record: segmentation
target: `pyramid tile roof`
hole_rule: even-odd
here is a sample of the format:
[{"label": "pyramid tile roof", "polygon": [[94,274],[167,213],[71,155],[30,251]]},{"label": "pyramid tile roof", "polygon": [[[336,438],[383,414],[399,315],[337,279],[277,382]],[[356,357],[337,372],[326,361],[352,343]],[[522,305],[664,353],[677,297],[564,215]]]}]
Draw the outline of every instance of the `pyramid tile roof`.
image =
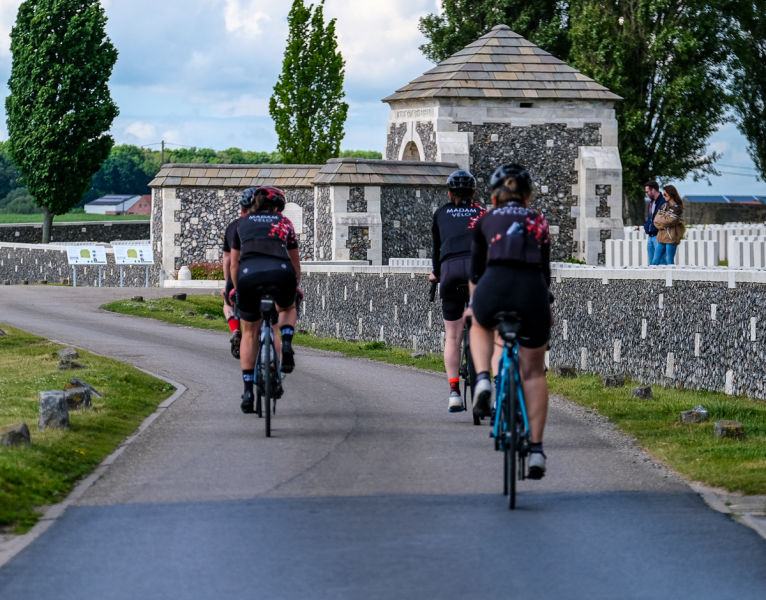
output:
[{"label": "pyramid tile roof", "polygon": [[447,97],[500,98],[525,100],[536,99],[577,99],[617,101],[622,98],[515,33],[507,25],[497,25],[489,32],[383,100],[385,102],[436,97]]}]

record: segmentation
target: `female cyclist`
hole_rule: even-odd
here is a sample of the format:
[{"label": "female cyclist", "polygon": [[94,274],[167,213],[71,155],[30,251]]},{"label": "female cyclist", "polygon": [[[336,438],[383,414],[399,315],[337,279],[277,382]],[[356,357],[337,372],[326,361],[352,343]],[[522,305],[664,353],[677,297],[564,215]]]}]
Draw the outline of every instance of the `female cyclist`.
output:
[{"label": "female cyclist", "polygon": [[231,271],[234,288],[230,295],[236,299],[242,326],[242,338],[240,348],[240,357],[244,386],[241,409],[244,413],[252,413],[254,401],[253,389],[255,364],[258,351],[258,333],[260,329],[260,300],[264,286],[275,286],[279,292],[274,296],[279,316],[280,336],[275,335],[276,351],[279,356],[281,346],[281,366],[284,373],[292,372],[295,364],[292,342],[297,316],[295,304],[297,287],[300,276],[300,261],[297,240],[293,226],[289,219],[282,214],[285,204],[285,195],[277,188],[267,186],[245,190],[239,203],[248,210],[239,223],[231,247]]},{"label": "female cyclist", "polygon": [[496,321],[495,314],[501,311],[515,311],[520,317],[519,353],[520,371],[530,426],[531,444],[529,462],[529,478],[541,479],[547,469],[542,444],[548,404],[548,394],[544,368],[544,359],[552,321],[550,306],[550,239],[548,223],[538,211],[529,207],[533,189],[532,179],[526,168],[517,164],[498,166],[490,181],[493,208],[480,219],[475,227],[472,247],[471,304],[473,323],[470,331],[472,352],[477,373],[474,412],[479,418],[490,414],[491,383],[489,373]]}]

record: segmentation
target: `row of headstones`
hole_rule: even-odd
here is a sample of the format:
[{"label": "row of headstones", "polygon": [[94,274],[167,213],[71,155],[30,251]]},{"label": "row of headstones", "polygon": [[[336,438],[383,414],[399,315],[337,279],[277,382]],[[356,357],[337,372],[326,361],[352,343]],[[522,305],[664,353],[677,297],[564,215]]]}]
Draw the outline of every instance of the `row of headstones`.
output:
[{"label": "row of headstones", "polygon": [[[53,429],[70,429],[69,412],[73,410],[83,410],[92,408],[92,396],[102,397],[100,393],[83,379],[73,378],[64,386],[64,390],[48,390],[39,392],[38,430]],[[0,445],[7,446],[13,446],[31,444],[31,438],[29,428],[26,423],[20,423],[0,429]],[[80,357],[76,350],[72,348],[65,348],[58,352],[60,361],[59,370],[81,369],[87,368],[75,361]]]},{"label": "row of headstones", "polygon": [[[740,440],[745,439],[744,427],[741,422],[733,420],[719,420],[714,423],[714,436],[721,438],[732,438]],[[679,418],[682,423],[691,424],[701,423],[709,420],[709,411],[700,404],[690,409],[681,412]],[[615,388],[624,387],[626,382],[626,376],[621,374],[610,374],[602,377],[602,383],[604,387],[611,387]],[[651,385],[643,385],[633,388],[631,394],[633,398],[648,400],[653,399]],[[578,371],[573,367],[554,367],[553,373],[560,377],[576,377]]]}]

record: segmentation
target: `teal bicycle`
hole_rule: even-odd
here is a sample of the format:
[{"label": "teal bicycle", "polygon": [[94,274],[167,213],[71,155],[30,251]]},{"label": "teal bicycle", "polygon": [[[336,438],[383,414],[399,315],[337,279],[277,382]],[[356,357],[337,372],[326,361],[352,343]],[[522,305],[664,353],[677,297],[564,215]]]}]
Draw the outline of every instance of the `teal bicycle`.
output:
[{"label": "teal bicycle", "polygon": [[490,435],[494,438],[496,451],[502,451],[504,455],[503,478],[503,494],[509,496],[509,509],[514,509],[516,502],[516,481],[526,479],[526,460],[530,450],[530,431],[519,368],[519,350],[518,337],[521,324],[518,314],[514,312],[501,312],[494,316],[499,322],[497,330],[503,342],[504,350],[500,361],[496,386],[496,401],[493,420],[493,427]]}]

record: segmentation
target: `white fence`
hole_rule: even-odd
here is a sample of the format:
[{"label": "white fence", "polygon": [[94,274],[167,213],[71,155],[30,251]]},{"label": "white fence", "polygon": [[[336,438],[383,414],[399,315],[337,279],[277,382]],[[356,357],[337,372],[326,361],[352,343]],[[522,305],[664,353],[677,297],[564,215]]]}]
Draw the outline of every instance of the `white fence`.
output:
[{"label": "white fence", "polygon": [[[716,266],[722,261],[728,261],[729,266],[739,268],[766,268],[766,224],[727,223],[722,225],[707,225],[703,227],[689,227],[677,251],[676,264],[695,266]],[[614,242],[642,242],[644,253],[639,252],[629,245],[612,244],[607,240],[606,249],[606,266],[648,266],[646,247],[647,236],[642,228],[625,227],[625,240],[614,240]],[[709,254],[711,245],[698,242],[714,242],[716,246],[716,254],[714,260]]]}]

